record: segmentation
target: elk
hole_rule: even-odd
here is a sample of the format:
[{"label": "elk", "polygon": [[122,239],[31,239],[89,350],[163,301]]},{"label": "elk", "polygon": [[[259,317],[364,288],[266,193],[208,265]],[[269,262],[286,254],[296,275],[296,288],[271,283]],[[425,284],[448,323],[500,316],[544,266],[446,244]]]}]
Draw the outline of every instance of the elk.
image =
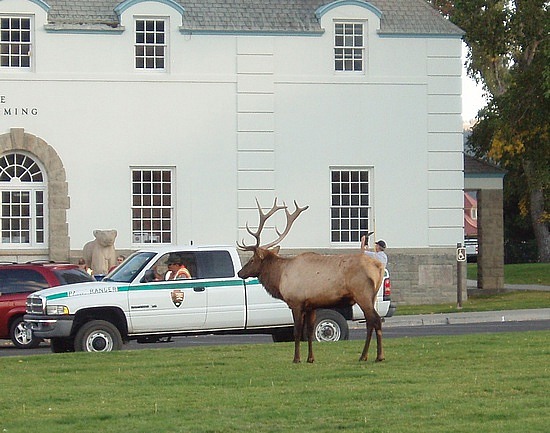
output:
[{"label": "elk", "polygon": [[[374,307],[378,289],[383,281],[384,267],[380,262],[361,253],[349,255],[322,255],[310,252],[300,254],[291,258],[279,257],[279,243],[287,236],[293,223],[308,206],[300,208],[294,200],[295,211],[291,214],[286,205],[278,205],[276,197],[271,211],[264,213],[257,199],[256,202],[259,213],[259,224],[256,231],[252,231],[246,223],[246,229],[256,240],[256,245],[245,245],[244,240],[236,245],[240,250],[252,252],[252,256],[237,274],[241,278],[257,277],[269,294],[286,302],[292,312],[294,324],[294,336],[295,346],[293,363],[300,363],[300,342],[305,328],[308,344],[308,363],[314,362],[312,343],[316,309],[345,304],[350,305],[357,303],[365,314],[367,331],[364,348],[359,360],[366,361],[373,330],[376,330],[377,346],[376,362],[384,360],[382,341],[381,319]],[[286,227],[282,233],[275,227],[278,239],[260,247],[260,236],[266,222],[273,214],[284,209],[286,216]]]}]

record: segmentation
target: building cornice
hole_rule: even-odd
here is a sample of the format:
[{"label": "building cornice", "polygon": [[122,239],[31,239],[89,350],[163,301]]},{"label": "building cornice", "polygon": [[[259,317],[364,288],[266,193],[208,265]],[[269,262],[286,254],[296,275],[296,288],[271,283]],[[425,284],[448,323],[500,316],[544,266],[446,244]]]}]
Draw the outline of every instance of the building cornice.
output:
[{"label": "building cornice", "polygon": [[114,10],[117,15],[120,16],[128,9],[137,4],[145,2],[155,2],[163,4],[173,8],[174,9],[183,16],[185,12],[184,7],[178,3],[172,0],[126,0],[116,6]]},{"label": "building cornice", "polygon": [[383,16],[382,11],[368,2],[361,0],[338,0],[322,6],[318,8],[315,12],[316,17],[319,19],[324,15],[330,11],[336,8],[344,6],[356,6],[364,8],[374,13],[379,19]]}]

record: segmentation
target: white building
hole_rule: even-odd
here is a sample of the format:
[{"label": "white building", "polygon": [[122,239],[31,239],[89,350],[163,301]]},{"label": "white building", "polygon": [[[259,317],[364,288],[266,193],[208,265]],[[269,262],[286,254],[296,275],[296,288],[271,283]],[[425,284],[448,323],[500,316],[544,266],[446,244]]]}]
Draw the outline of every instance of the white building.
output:
[{"label": "white building", "polygon": [[461,31],[422,0],[236,1],[133,0],[120,1],[0,0],[0,149],[1,235],[0,252],[3,261],[35,259],[76,260],[95,229],[117,229],[116,249],[125,253],[151,242],[188,244],[232,244],[248,236],[244,228],[247,221],[253,226],[257,220],[255,197],[268,209],[274,198],[311,206],[296,223],[281,247],[289,254],[302,250],[359,251],[359,236],[370,229],[387,242],[394,288],[398,300],[448,299],[456,295],[455,245],[463,239],[463,167],[461,102]]}]

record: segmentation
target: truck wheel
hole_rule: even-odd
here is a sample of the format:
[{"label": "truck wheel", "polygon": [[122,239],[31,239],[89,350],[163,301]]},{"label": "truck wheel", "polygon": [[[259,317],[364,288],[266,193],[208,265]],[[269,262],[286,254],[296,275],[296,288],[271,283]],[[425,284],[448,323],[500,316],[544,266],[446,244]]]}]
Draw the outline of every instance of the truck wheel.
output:
[{"label": "truck wheel", "polygon": [[341,314],[333,310],[319,309],[316,313],[316,320],[313,335],[314,339],[320,342],[332,342],[344,340],[349,340],[349,328],[346,320]]},{"label": "truck wheel", "polygon": [[78,331],[75,338],[75,351],[96,352],[108,352],[122,349],[122,338],[120,332],[112,323],[101,320],[93,320],[83,325]]},{"label": "truck wheel", "polygon": [[53,353],[58,353],[75,352],[74,340],[70,338],[51,338],[50,341],[50,348]]},{"label": "truck wheel", "polygon": [[22,316],[16,318],[13,322],[10,327],[10,338],[14,345],[18,348],[23,349],[27,349],[36,348],[40,344],[41,340],[40,338],[36,338],[31,332],[27,330]]}]

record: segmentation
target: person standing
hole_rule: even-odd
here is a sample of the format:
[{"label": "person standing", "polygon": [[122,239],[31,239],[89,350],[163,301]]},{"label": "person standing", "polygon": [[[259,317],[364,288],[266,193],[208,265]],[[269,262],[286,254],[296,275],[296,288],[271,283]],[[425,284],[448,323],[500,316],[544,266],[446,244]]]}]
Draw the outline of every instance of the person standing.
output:
[{"label": "person standing", "polygon": [[80,258],[78,262],[78,266],[82,271],[87,273],[88,275],[93,276],[93,270],[88,266],[87,265],[85,260],[83,259],[85,258]]},{"label": "person standing", "polygon": [[109,273],[115,269],[121,264],[122,264],[125,259],[125,256],[121,255],[118,255],[116,261],[117,259],[117,264],[111,267],[108,272],[110,272]]},{"label": "person standing", "polygon": [[375,243],[374,250],[369,250],[367,243],[367,238],[365,235],[361,237],[361,249],[363,253],[378,260],[386,267],[387,267],[388,258],[385,252],[386,244],[384,240],[379,240]]}]

